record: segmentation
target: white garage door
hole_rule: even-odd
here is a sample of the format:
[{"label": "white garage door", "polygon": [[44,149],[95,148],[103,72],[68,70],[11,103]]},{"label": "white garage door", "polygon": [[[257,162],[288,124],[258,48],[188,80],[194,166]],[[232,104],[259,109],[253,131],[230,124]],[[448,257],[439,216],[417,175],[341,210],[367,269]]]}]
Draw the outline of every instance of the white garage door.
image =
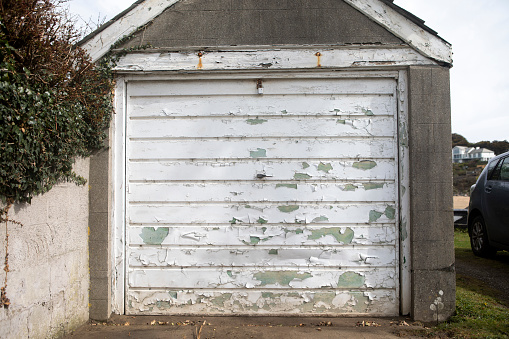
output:
[{"label": "white garage door", "polygon": [[177,313],[222,314],[349,314],[397,315],[399,308],[397,198],[396,81],[392,78],[337,79],[266,79],[260,82],[255,79],[237,80],[139,81],[128,82],[126,155],[127,159],[126,220],[127,248],[126,314],[173,314]]}]

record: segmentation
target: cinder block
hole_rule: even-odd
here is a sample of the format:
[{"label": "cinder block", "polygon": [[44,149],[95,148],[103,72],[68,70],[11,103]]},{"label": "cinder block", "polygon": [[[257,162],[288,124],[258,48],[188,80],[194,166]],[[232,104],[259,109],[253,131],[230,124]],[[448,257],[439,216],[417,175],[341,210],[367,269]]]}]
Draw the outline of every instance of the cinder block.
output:
[{"label": "cinder block", "polygon": [[89,308],[90,319],[99,321],[103,321],[108,320],[111,314],[111,310],[110,301],[108,300],[97,300],[91,299],[90,302],[90,310]]},{"label": "cinder block", "polygon": [[414,270],[445,271],[453,270],[455,261],[454,252],[454,243],[450,240],[442,240],[428,241],[412,238],[416,239],[412,243],[412,266]]},{"label": "cinder block", "polygon": [[108,185],[98,184],[92,184],[91,182],[90,187],[89,194],[89,204],[90,212],[93,213],[104,212],[108,213],[109,202],[109,198]]},{"label": "cinder block", "polygon": [[104,271],[108,271],[110,266],[109,261],[110,256],[109,255],[110,251],[109,250],[109,241],[107,240],[105,241],[90,241],[89,246],[90,255],[89,258],[90,272]]},{"label": "cinder block", "polygon": [[455,311],[455,302],[456,298],[455,289],[455,271],[424,271],[414,270],[412,277],[413,284],[412,291],[413,298],[412,307],[412,316],[416,321],[429,322],[445,321],[453,315]]},{"label": "cinder block", "polygon": [[416,96],[429,95],[433,90],[433,78],[432,67],[411,66],[409,70],[408,76],[410,89],[410,101],[411,103],[415,95]]},{"label": "cinder block", "polygon": [[108,227],[109,222],[109,218],[108,213],[104,212],[99,213],[90,213],[90,219],[89,223],[90,231],[90,238],[89,236],[90,241],[110,241],[109,225]]},{"label": "cinder block", "polygon": [[109,300],[110,294],[110,281],[109,277],[102,277],[100,278],[91,278],[90,281],[91,286],[90,293],[90,299],[99,300]]}]

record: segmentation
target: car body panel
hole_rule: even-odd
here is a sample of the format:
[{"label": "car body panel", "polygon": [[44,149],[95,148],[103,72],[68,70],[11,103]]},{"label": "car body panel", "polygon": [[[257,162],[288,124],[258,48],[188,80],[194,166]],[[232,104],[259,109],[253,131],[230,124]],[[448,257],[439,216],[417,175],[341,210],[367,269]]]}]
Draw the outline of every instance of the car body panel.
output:
[{"label": "car body panel", "polygon": [[469,214],[468,218],[469,228],[469,233],[471,234],[472,221],[476,216],[481,215],[485,222],[490,246],[499,249],[509,249],[509,152],[507,152],[490,160],[490,161],[479,177],[475,185],[472,186],[469,207]]}]

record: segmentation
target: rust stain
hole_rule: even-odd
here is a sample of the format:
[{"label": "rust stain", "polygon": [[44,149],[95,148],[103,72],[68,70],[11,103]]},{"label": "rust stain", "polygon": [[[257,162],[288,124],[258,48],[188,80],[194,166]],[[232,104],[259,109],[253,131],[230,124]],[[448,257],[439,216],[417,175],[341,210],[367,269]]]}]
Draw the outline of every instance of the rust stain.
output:
[{"label": "rust stain", "polygon": [[197,69],[203,69],[203,65],[202,61],[203,53],[201,52],[198,53],[199,61],[197,67]]},{"label": "rust stain", "polygon": [[321,67],[321,58],[322,54],[319,52],[318,51],[315,55],[317,58],[317,67]]}]

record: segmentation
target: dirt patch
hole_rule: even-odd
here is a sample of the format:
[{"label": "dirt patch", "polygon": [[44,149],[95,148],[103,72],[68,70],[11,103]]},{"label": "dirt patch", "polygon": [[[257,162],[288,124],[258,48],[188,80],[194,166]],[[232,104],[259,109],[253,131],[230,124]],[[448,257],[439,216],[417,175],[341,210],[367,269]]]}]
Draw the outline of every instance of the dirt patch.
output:
[{"label": "dirt patch", "polygon": [[469,204],[469,197],[467,196],[454,196],[453,199],[453,203],[454,209],[467,209]]}]

